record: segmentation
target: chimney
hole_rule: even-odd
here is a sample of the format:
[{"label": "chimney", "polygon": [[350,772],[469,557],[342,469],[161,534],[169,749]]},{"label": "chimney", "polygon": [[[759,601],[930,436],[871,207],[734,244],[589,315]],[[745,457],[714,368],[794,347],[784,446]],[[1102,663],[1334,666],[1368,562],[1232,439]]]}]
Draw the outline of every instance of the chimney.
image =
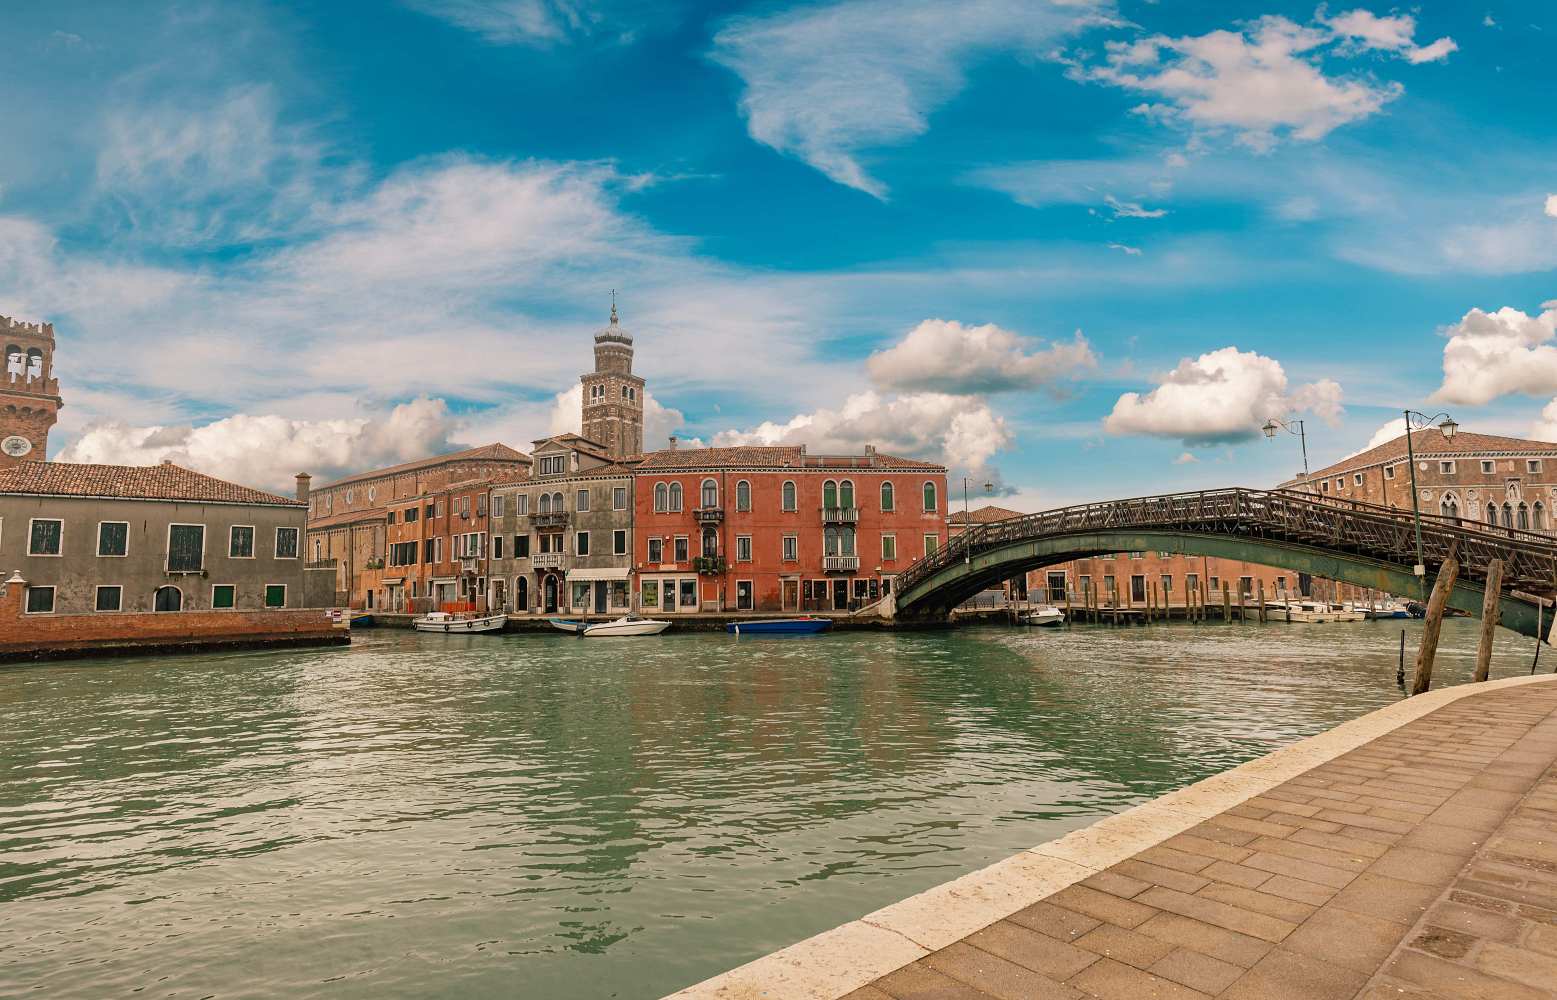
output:
[{"label": "chimney", "polygon": [[311,476],[307,473],[300,473],[295,476],[296,484],[296,498],[299,502],[308,503],[310,496],[310,488]]},{"label": "chimney", "polygon": [[669,450],[673,451],[677,450],[678,442],[677,438],[674,434],[669,437]]}]

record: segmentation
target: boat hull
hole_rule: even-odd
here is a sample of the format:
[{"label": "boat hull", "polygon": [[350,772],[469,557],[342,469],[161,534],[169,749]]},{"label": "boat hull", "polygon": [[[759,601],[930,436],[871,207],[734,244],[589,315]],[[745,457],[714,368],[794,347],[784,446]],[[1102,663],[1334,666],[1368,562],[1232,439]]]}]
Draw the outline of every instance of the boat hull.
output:
[{"label": "boat hull", "polygon": [[555,618],[548,619],[548,623],[555,629],[572,634],[576,634],[584,630],[587,623],[580,621]]},{"label": "boat hull", "polygon": [[671,622],[656,620],[625,620],[620,620],[589,625],[585,627],[582,634],[586,638],[628,637],[657,635],[670,627]]},{"label": "boat hull", "polygon": [[799,618],[795,619],[778,619],[731,622],[726,625],[726,631],[738,635],[794,635],[815,634],[826,631],[832,627],[832,620],[824,618]]},{"label": "boat hull", "polygon": [[467,634],[484,633],[500,631],[506,623],[506,615],[496,615],[477,618],[434,618],[430,617],[413,619],[413,628],[418,631],[446,634]]}]

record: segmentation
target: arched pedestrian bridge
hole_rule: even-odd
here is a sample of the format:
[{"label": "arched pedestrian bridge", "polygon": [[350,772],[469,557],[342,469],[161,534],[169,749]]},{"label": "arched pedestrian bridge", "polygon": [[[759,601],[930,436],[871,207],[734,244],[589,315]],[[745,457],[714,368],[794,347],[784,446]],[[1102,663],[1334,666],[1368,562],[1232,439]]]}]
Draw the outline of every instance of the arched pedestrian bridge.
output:
[{"label": "arched pedestrian bridge", "polygon": [[[973,594],[1034,569],[1102,554],[1135,551],[1158,551],[1251,561],[1404,596],[1418,595],[1415,537],[1411,512],[1289,491],[1235,488],[1111,501],[1067,507],[972,527],[931,556],[914,564],[896,579],[890,615],[909,620],[940,620]],[[1502,625],[1526,635],[1551,634],[1551,610],[1541,610],[1539,627],[1537,599],[1550,599],[1557,590],[1557,539],[1531,532],[1500,528],[1427,514],[1420,519],[1428,586],[1454,545],[1462,567],[1448,605],[1480,615],[1487,568],[1494,557],[1504,560],[1500,602]]]}]

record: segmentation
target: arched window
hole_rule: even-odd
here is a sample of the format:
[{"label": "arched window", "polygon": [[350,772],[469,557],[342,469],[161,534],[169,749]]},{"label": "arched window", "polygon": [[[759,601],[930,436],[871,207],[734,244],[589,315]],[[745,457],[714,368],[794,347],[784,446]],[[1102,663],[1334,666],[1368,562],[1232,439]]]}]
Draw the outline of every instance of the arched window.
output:
[{"label": "arched window", "polygon": [[1451,494],[1445,496],[1442,500],[1440,506],[1440,512],[1444,517],[1453,518],[1458,518],[1458,508],[1457,499]]},{"label": "arched window", "polygon": [[843,508],[852,508],[855,506],[854,499],[854,484],[848,480],[842,480],[839,486],[839,506]]},{"label": "arched window", "polygon": [[785,481],[782,485],[782,509],[785,511],[793,511],[797,510],[797,499],[796,484],[792,481]]},{"label": "arched window", "polygon": [[934,512],[938,511],[937,493],[935,482],[926,481],[923,487],[923,506],[925,512]]},{"label": "arched window", "polygon": [[823,507],[827,509],[832,509],[838,507],[838,490],[836,482],[828,480],[823,483],[822,496],[823,494]]},{"label": "arched window", "polygon": [[1512,506],[1506,503],[1502,507],[1502,525],[1506,528],[1513,526],[1512,513]]},{"label": "arched window", "polygon": [[1545,517],[1545,510],[1543,504],[1538,501],[1534,505],[1532,512],[1532,529],[1543,532],[1546,528]]},{"label": "arched window", "polygon": [[660,482],[655,485],[653,493],[653,503],[654,511],[661,513],[666,512],[668,508],[668,489],[666,483]]},{"label": "arched window", "polygon": [[1489,501],[1486,505],[1485,513],[1485,517],[1488,524],[1493,525],[1497,525],[1497,505]]},{"label": "arched window", "polygon": [[881,486],[880,495],[880,509],[884,512],[889,512],[895,509],[894,485],[890,482],[883,482]]},{"label": "arched window", "polygon": [[154,610],[158,612],[176,612],[181,610],[182,604],[182,595],[180,589],[174,586],[158,587],[154,594]]},{"label": "arched window", "polygon": [[1526,504],[1522,502],[1517,506],[1517,527],[1522,530],[1528,530],[1530,526],[1529,517],[1529,512]]},{"label": "arched window", "polygon": [[563,492],[554,492],[552,495],[552,504],[554,512],[562,512],[566,510]]},{"label": "arched window", "polygon": [[840,554],[840,536],[838,528],[830,526],[824,529],[824,554],[828,556],[835,556]]},{"label": "arched window", "polygon": [[738,511],[751,511],[751,489],[750,484],[747,480],[742,480],[737,482],[736,491],[736,506]]},{"label": "arched window", "polygon": [[669,510],[673,512],[680,512],[682,508],[683,493],[682,486],[679,482],[672,482],[669,487]]},{"label": "arched window", "polygon": [[537,512],[541,514],[549,513],[551,509],[550,502],[550,494],[544,493],[539,495],[537,507]]},{"label": "arched window", "polygon": [[712,558],[718,555],[718,548],[717,531],[712,527],[705,527],[701,534],[701,552],[704,557]]},{"label": "arched window", "polygon": [[716,482],[712,479],[705,479],[701,485],[701,507],[706,508],[715,508],[719,507],[718,487]]}]

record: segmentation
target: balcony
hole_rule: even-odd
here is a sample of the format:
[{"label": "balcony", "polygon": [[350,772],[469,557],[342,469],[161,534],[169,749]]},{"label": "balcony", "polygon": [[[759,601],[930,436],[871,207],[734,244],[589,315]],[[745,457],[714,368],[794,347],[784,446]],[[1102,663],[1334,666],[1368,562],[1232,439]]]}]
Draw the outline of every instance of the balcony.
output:
[{"label": "balcony", "polygon": [[850,506],[851,507],[822,507],[822,519],[824,524],[853,524],[859,520],[859,508]]},{"label": "balcony", "polygon": [[462,574],[473,575],[477,572],[479,564],[479,559],[474,556],[462,556],[458,558]]},{"label": "balcony", "polygon": [[564,569],[565,552],[541,552],[531,556],[532,566],[537,569]]},{"label": "balcony", "polygon": [[717,524],[723,522],[724,512],[722,507],[701,507],[693,510],[697,523],[706,525]]},{"label": "balcony", "polygon": [[716,575],[723,574],[727,569],[726,562],[723,557],[715,556],[708,556],[704,557],[697,557],[692,560],[693,569],[698,573],[705,575]]},{"label": "balcony", "polygon": [[570,516],[568,511],[556,511],[532,514],[532,522],[537,529],[549,529],[564,528],[568,525]]},{"label": "balcony", "polygon": [[857,571],[859,567],[859,557],[855,555],[825,555],[824,560],[824,572],[850,572]]}]

